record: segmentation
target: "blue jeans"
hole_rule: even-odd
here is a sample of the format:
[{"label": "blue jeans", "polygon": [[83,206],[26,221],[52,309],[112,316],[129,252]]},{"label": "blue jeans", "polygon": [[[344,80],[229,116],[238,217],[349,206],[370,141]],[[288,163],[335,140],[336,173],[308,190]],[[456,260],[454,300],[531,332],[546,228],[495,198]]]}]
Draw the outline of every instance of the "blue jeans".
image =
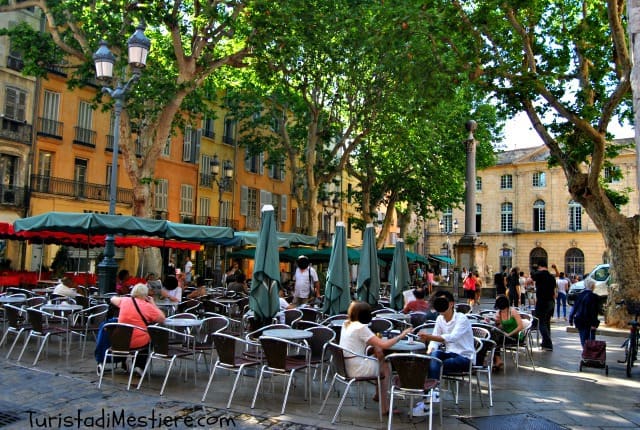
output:
[{"label": "blue jeans", "polygon": [[563,316],[566,320],[567,313],[566,315],[567,299],[567,297],[565,293],[558,292],[558,295],[556,301],[556,309],[557,317],[560,318],[560,312],[561,306],[562,304]]},{"label": "blue jeans", "polygon": [[[443,374],[451,373],[464,372],[469,371],[470,360],[456,353],[439,350],[432,351],[431,356],[438,358],[443,362]],[[439,363],[435,361],[430,361],[429,378],[434,379],[438,379],[440,374],[440,367]]]}]

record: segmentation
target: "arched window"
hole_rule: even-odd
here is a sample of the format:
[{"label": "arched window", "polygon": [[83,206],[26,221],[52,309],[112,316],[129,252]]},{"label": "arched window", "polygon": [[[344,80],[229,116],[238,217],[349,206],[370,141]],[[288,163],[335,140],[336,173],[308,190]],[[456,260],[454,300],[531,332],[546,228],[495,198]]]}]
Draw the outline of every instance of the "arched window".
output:
[{"label": "arched window", "polygon": [[539,232],[546,230],[546,217],[545,202],[541,200],[536,200],[533,206],[533,231]]},{"label": "arched window", "polygon": [[501,232],[512,232],[513,228],[513,206],[511,202],[506,202],[501,204]]},{"label": "arched window", "polygon": [[569,231],[582,231],[582,206],[578,203],[571,199],[568,204],[568,217],[569,215],[568,223],[568,227]]},{"label": "arched window", "polygon": [[569,276],[578,275],[582,276],[585,272],[584,259],[584,253],[580,249],[576,248],[571,248],[566,251],[565,256],[565,262],[564,266],[566,275]]},{"label": "arched window", "polygon": [[531,271],[534,271],[538,266],[542,264],[547,265],[548,263],[548,254],[544,249],[540,247],[536,247],[530,252],[529,263]]}]

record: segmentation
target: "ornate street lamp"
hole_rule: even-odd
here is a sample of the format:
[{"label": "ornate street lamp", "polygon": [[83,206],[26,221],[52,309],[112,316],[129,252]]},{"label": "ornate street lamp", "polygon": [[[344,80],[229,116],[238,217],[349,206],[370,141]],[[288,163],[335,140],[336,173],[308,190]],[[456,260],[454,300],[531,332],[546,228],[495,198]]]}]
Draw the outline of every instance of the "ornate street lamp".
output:
[{"label": "ornate street lamp", "polygon": [[[116,129],[114,133],[109,198],[109,214],[114,215],[116,207],[117,194],[120,117],[124,105],[125,97],[132,84],[139,79],[141,71],[146,65],[147,56],[151,45],[150,41],[144,34],[145,27],[142,23],[137,26],[135,31],[128,41],[128,59],[132,74],[131,78],[123,83],[124,78],[119,80],[114,90],[106,86],[101,89],[114,99],[114,120]],[[107,235],[105,243],[104,259],[98,265],[99,290],[101,294],[114,290],[118,265],[115,260],[114,235]],[[113,79],[113,70],[116,59],[109,49],[106,41],[102,40],[98,49],[93,56],[97,79],[107,81]]]},{"label": "ornate street lamp", "polygon": [[[218,186],[219,195],[218,199],[219,207],[219,220],[218,225],[223,226],[227,223],[223,211],[223,192],[228,189],[234,175],[234,169],[231,160],[225,160],[222,165],[222,174],[220,178],[220,162],[216,153],[210,163],[212,180],[212,185],[215,184]],[[222,257],[221,254],[221,246],[218,244],[217,251],[218,257],[216,260],[216,270],[220,270]]]}]

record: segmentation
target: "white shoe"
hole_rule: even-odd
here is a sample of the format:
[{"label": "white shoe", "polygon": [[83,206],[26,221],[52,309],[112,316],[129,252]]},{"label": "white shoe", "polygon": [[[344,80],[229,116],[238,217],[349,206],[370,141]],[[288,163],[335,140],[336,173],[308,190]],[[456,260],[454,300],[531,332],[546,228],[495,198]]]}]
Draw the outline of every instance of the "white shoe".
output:
[{"label": "white shoe", "polygon": [[439,389],[438,390],[437,388],[433,390],[432,398],[432,402],[434,403],[438,403],[440,402],[440,398]]},{"label": "white shoe", "polygon": [[97,364],[96,370],[97,376],[100,376],[102,372],[102,364]]},{"label": "white shoe", "polygon": [[424,402],[418,402],[411,412],[411,416],[415,417],[419,417],[426,416],[429,414],[429,407],[427,404],[426,406]]}]

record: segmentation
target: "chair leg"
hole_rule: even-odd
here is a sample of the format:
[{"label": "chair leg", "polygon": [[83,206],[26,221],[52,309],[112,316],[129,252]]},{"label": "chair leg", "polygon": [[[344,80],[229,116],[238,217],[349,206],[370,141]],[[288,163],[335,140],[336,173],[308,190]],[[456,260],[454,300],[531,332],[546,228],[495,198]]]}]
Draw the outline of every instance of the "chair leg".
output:
[{"label": "chair leg", "polygon": [[[163,384],[160,391],[160,395],[162,396],[167,382],[172,368],[176,358],[174,355],[169,363],[167,371],[164,379]],[[186,377],[186,372],[185,375]]]},{"label": "chair leg", "polygon": [[50,334],[51,333],[47,333],[41,341],[40,347],[34,360],[33,365],[34,366],[35,366],[42,352],[48,341]]},{"label": "chair leg", "polygon": [[106,353],[105,353],[100,371],[99,379],[98,384],[98,389],[101,387],[101,383],[103,378],[104,372],[104,371],[106,364],[107,357]]},{"label": "chair leg", "polygon": [[[216,371],[217,365],[218,362],[216,362],[211,372],[204,392],[202,397],[201,402],[205,402],[206,397],[208,393],[209,389]],[[229,398],[229,402],[230,404],[230,400]],[[229,407],[228,405],[227,408]]]},{"label": "chair leg", "polygon": [[226,408],[230,408],[231,403],[240,378],[242,375],[243,370],[245,365],[241,365],[236,375],[229,397]]},{"label": "chair leg", "polygon": [[[136,360],[138,355],[138,351],[136,351],[133,356],[131,366],[129,370],[129,376],[128,381],[127,390],[130,390],[130,388],[134,371],[135,367]],[[150,360],[151,359],[147,360],[150,361]]]},{"label": "chair leg", "polygon": [[323,411],[329,396],[331,396],[330,395],[335,383],[336,378],[335,375],[333,379],[332,377],[332,380],[327,392],[326,397],[325,397],[320,409],[318,412],[318,414],[322,414]]},{"label": "chair leg", "polygon": [[392,428],[393,411],[394,399],[394,387],[391,388],[390,397],[389,410],[388,417],[388,421],[387,430],[391,430]]},{"label": "chair leg", "polygon": [[26,349],[29,342],[31,336],[29,335],[27,335],[20,353],[17,359],[17,362],[21,362],[20,361]]},{"label": "chair leg", "polygon": [[[144,376],[147,375],[151,362],[151,358],[150,356],[146,363],[139,381],[136,387],[136,390],[139,390],[144,379]],[[132,363],[132,368],[136,367],[133,364]]]},{"label": "chair leg", "polygon": [[250,408],[252,409],[254,408],[258,393],[262,382],[263,376],[264,371],[267,366],[263,365],[261,369],[258,381],[256,388]]},{"label": "chair leg", "polygon": [[343,404],[349,391],[350,387],[353,382],[354,381],[349,381],[346,385],[344,389],[344,392],[339,403],[334,416],[331,422],[334,425],[336,421]]},{"label": "chair leg", "polygon": [[[288,397],[291,385],[292,380],[293,381],[295,370],[293,370],[289,376],[285,393],[284,397],[281,411],[281,415],[284,414],[285,408],[286,408],[286,404]],[[305,388],[305,393],[306,391],[306,386]]]}]

